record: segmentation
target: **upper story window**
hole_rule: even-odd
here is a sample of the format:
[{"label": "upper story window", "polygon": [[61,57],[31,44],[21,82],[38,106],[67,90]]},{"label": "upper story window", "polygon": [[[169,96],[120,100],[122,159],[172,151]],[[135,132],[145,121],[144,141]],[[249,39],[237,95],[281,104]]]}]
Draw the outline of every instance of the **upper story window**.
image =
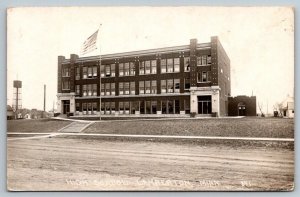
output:
[{"label": "upper story window", "polygon": [[97,96],[97,84],[86,84],[88,85],[83,85],[82,88],[82,95],[85,96]]},{"label": "upper story window", "polygon": [[180,72],[180,59],[178,58],[171,58],[169,59],[161,59],[161,73],[165,73]]},{"label": "upper story window", "polygon": [[197,66],[204,66],[212,64],[211,63],[211,56],[209,55],[202,55],[198,57],[197,58]]},{"label": "upper story window", "polygon": [[76,80],[79,80],[80,78],[80,67],[76,67],[76,71],[75,76],[76,74]]},{"label": "upper story window", "polygon": [[70,68],[63,68],[62,71],[62,76],[65,77],[70,77]]},{"label": "upper story window", "polygon": [[161,80],[161,93],[179,93],[180,91],[180,79],[169,79],[165,80]]},{"label": "upper story window", "polygon": [[[82,78],[84,79],[97,77],[97,66],[84,66],[83,69],[83,73],[82,77],[83,76]],[[76,71],[76,80],[77,78],[77,69]]]},{"label": "upper story window", "polygon": [[184,88],[185,90],[190,89],[190,78],[185,78],[184,81]]},{"label": "upper story window", "polygon": [[109,64],[107,65],[101,65],[100,72],[101,77],[114,77],[115,75],[115,64]]},{"label": "upper story window", "polygon": [[115,83],[101,83],[101,95],[105,95],[107,96],[111,95],[115,95]]},{"label": "upper story window", "polygon": [[140,75],[147,74],[156,74],[157,72],[157,65],[156,60],[146,60],[148,61],[144,61],[140,62],[140,67],[139,72],[140,70]]},{"label": "upper story window", "polygon": [[76,95],[80,95],[80,85],[76,85],[76,87],[75,91]]},{"label": "upper story window", "polygon": [[156,80],[151,80],[153,81],[139,81],[139,94],[156,94],[157,90],[157,84]]},{"label": "upper story window", "polygon": [[130,76],[135,75],[135,66],[133,62],[128,62],[126,63],[119,63],[119,76]]},{"label": "upper story window", "polygon": [[209,82],[208,78],[209,72],[208,71],[205,71],[197,73],[197,82]]},{"label": "upper story window", "polygon": [[62,81],[62,89],[65,90],[70,90],[70,81]]},{"label": "upper story window", "polygon": [[185,72],[189,72],[190,70],[190,57],[185,57],[184,60],[184,70]]},{"label": "upper story window", "polygon": [[119,95],[131,95],[129,94],[134,95],[135,93],[135,82],[120,82],[119,85]]}]

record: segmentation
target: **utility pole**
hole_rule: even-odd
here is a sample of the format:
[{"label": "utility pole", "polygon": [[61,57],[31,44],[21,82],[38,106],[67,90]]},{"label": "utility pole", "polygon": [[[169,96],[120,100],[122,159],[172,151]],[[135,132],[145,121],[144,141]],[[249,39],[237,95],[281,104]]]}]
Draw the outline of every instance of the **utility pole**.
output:
[{"label": "utility pole", "polygon": [[43,109],[45,113],[46,110],[46,85],[44,83],[44,108]]}]

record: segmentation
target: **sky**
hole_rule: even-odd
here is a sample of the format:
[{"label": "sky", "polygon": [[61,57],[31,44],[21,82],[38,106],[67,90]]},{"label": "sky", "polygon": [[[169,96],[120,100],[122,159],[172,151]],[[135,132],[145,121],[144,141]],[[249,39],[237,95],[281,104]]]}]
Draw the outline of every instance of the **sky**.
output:
[{"label": "sky", "polygon": [[[255,95],[264,112],[272,112],[274,103],[281,102],[287,95],[294,96],[294,10],[289,7],[54,7],[40,8],[14,8],[8,10],[7,29],[7,104],[11,105],[13,101],[13,80],[22,80],[22,108],[30,108],[43,109],[43,85],[47,85],[46,110],[51,110],[56,99],[57,89],[57,56],[62,55],[69,59],[71,54],[79,54],[83,42],[102,25],[99,33],[101,50],[101,54],[106,54],[182,45],[188,45],[191,38],[196,38],[198,43],[210,42],[210,36],[218,36],[231,62],[231,95]],[[99,51],[95,51],[85,56],[98,55]]]}]

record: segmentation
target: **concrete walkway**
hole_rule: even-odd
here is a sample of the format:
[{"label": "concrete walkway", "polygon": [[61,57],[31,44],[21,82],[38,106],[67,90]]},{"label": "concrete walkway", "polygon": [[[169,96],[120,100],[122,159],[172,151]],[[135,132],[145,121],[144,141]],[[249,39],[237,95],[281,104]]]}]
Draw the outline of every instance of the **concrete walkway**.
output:
[{"label": "concrete walkway", "polygon": [[58,131],[58,132],[67,133],[79,133],[89,126],[95,122],[88,121],[82,122],[74,121],[76,122],[73,122],[59,130]]}]

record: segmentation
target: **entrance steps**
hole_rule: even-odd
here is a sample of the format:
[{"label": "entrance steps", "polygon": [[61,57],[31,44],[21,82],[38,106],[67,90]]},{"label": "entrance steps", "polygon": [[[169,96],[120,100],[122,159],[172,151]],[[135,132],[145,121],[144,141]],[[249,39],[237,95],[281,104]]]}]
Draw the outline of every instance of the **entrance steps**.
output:
[{"label": "entrance steps", "polygon": [[70,133],[78,133],[82,131],[95,122],[80,122],[76,121],[71,123],[65,127],[59,130],[59,132]]}]

